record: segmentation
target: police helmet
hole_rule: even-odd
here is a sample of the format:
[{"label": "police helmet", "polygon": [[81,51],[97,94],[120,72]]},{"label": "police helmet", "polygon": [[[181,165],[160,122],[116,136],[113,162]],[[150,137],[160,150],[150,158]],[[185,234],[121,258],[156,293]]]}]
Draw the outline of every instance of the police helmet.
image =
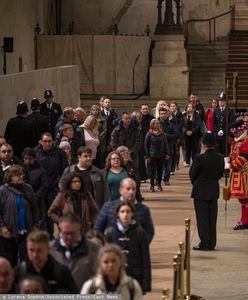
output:
[{"label": "police helmet", "polygon": [[46,90],[45,90],[44,94],[44,98],[48,98],[53,97],[52,91],[48,89]]},{"label": "police helmet", "polygon": [[226,101],[226,93],[225,92],[221,92],[218,98],[218,100]]}]

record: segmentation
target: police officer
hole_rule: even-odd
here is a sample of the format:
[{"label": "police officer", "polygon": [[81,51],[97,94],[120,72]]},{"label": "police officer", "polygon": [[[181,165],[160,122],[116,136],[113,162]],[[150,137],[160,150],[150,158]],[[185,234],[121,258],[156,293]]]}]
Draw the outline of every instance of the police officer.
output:
[{"label": "police officer", "polygon": [[219,181],[224,171],[224,157],[215,150],[215,145],[216,143],[214,133],[207,133],[202,137],[202,142],[204,150],[204,153],[195,155],[190,171],[190,179],[193,186],[191,196],[194,200],[194,205],[197,223],[198,234],[200,239],[200,242],[198,246],[193,247],[193,250],[200,250],[205,251],[214,250],[216,245],[216,234],[217,212],[217,201],[219,197]]},{"label": "police officer", "polygon": [[6,128],[4,136],[7,142],[13,147],[14,155],[21,159],[22,153],[25,147],[35,147],[39,138],[38,136],[38,132],[35,125],[32,120],[27,118],[28,111],[28,107],[26,101],[21,101],[17,104],[16,113],[16,117],[11,118],[8,122]]},{"label": "police officer", "polygon": [[46,91],[45,89],[44,96],[45,100],[40,106],[40,113],[47,116],[50,130],[51,133],[54,133],[54,129],[59,117],[61,116],[62,112],[62,110],[60,104],[53,102],[53,95],[51,90],[47,89]]},{"label": "police officer", "polygon": [[[217,144],[217,148],[218,152],[223,154],[223,155],[227,156],[229,152],[226,148],[226,129],[229,129],[232,125],[232,124],[235,120],[235,116],[233,110],[227,107],[226,98],[226,94],[222,91],[218,98],[219,106],[214,112],[213,117],[213,132],[215,135]],[[228,128],[226,128],[226,118],[228,118]]]}]

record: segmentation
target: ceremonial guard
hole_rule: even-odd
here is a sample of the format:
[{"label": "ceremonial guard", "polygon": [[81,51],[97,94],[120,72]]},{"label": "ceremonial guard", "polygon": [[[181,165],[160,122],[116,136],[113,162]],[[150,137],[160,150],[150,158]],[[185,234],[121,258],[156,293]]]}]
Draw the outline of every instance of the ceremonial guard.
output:
[{"label": "ceremonial guard", "polygon": [[230,158],[230,167],[231,171],[230,178],[230,198],[238,198],[241,205],[241,217],[239,221],[235,225],[233,229],[236,230],[248,229],[248,120],[246,120],[243,125],[235,129],[231,130],[234,135],[234,139],[232,143]]}]

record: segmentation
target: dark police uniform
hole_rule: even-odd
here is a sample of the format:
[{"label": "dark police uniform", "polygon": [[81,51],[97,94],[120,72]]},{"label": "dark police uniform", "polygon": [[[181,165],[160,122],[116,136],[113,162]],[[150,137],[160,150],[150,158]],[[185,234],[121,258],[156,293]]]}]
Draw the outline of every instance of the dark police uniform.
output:
[{"label": "dark police uniform", "polygon": [[42,103],[41,104],[40,109],[40,113],[47,116],[48,120],[49,127],[51,132],[54,133],[54,129],[56,124],[58,121],[58,119],[62,113],[62,110],[60,104],[53,102],[50,104],[49,105],[46,101]]},{"label": "dark police uniform", "polygon": [[200,240],[198,250],[213,250],[216,245],[216,233],[217,211],[217,200],[219,197],[219,182],[218,182],[222,175],[224,170],[224,157],[220,154],[214,149],[208,149],[205,153],[201,154],[197,154],[194,159],[190,171],[190,177],[193,187],[191,197],[194,198],[194,204],[197,222],[198,233]]},{"label": "dark police uniform", "polygon": [[[218,149],[218,152],[224,154],[222,155],[227,155],[230,151],[226,152],[226,114],[228,117],[228,129],[230,128],[235,120],[235,116],[233,110],[226,107],[222,111],[220,107],[219,107],[214,111],[213,118],[213,131],[215,135]],[[224,135],[222,136],[218,136],[218,132],[223,129]]]}]

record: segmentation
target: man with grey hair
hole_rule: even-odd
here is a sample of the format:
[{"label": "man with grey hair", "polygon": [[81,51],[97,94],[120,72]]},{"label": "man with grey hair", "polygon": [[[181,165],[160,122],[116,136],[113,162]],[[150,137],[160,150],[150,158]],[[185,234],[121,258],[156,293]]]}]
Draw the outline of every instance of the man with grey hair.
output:
[{"label": "man with grey hair", "polygon": [[146,232],[147,236],[148,244],[152,241],[154,234],[154,227],[152,219],[149,208],[136,200],[136,182],[131,178],[125,178],[121,181],[119,191],[121,196],[118,200],[112,201],[105,203],[99,213],[95,222],[94,229],[103,233],[109,227],[114,226],[114,214],[120,202],[124,200],[129,201],[133,203],[135,207],[137,220]]},{"label": "man with grey hair", "polygon": [[74,109],[74,116],[73,125],[77,128],[84,123],[85,120],[87,116],[87,114],[84,108],[80,107],[78,107]]}]

